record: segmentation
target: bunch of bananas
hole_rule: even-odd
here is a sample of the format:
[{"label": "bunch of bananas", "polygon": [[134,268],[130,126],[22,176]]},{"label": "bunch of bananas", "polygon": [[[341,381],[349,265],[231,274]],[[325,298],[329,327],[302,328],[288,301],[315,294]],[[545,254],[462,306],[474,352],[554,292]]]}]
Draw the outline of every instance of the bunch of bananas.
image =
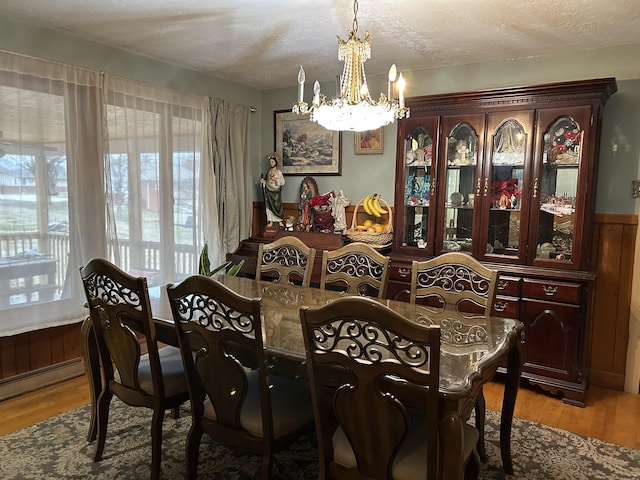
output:
[{"label": "bunch of bananas", "polygon": [[363,207],[366,213],[374,216],[378,218],[384,214],[389,213],[380,205],[380,196],[375,193],[364,198],[363,203]]}]

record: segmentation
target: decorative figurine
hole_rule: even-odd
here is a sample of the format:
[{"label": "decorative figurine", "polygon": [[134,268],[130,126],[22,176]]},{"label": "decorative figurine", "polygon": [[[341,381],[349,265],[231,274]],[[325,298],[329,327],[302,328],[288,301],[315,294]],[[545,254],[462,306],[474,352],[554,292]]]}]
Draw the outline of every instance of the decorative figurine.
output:
[{"label": "decorative figurine", "polygon": [[332,214],[334,218],[334,232],[341,232],[347,229],[346,221],[346,217],[345,210],[347,206],[351,203],[351,199],[345,195],[343,190],[340,190],[338,196],[330,198],[331,208]]},{"label": "decorative figurine", "polygon": [[279,226],[283,225],[282,187],[285,183],[284,177],[282,173],[278,168],[278,164],[280,160],[280,156],[277,152],[273,152],[268,155],[269,168],[265,176],[261,176],[260,182],[263,190],[267,221],[267,226]]}]

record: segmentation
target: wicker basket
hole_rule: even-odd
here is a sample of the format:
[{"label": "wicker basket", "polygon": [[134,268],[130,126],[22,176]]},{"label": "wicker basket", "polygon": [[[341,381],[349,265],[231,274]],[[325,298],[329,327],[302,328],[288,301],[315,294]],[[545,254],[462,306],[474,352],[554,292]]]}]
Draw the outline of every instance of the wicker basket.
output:
[{"label": "wicker basket", "polygon": [[[346,230],[345,235],[351,240],[355,242],[361,242],[366,243],[375,248],[387,246],[392,242],[393,238],[392,215],[392,211],[388,203],[381,197],[379,197],[380,203],[386,208],[388,217],[387,229],[381,232],[360,232],[356,230],[358,209],[365,199],[365,197],[356,204],[353,214],[351,228]],[[379,219],[377,217],[371,216],[372,219],[377,220]]]}]

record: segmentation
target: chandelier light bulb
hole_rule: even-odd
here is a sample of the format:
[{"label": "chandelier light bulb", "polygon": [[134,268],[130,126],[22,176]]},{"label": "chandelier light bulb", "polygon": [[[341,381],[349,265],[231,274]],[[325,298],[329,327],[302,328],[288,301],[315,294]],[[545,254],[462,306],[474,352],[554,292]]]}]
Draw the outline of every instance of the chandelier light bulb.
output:
[{"label": "chandelier light bulb", "polygon": [[393,85],[396,79],[397,73],[397,69],[395,64],[392,64],[392,65],[389,70],[388,75],[388,89],[387,96],[389,100],[393,100]]},{"label": "chandelier light bulb", "polygon": [[303,102],[304,92],[305,73],[301,64],[298,74],[298,102]]},{"label": "chandelier light bulb", "polygon": [[404,96],[404,91],[406,84],[402,74],[400,72],[397,83],[399,98],[399,105],[400,109],[405,107]]}]

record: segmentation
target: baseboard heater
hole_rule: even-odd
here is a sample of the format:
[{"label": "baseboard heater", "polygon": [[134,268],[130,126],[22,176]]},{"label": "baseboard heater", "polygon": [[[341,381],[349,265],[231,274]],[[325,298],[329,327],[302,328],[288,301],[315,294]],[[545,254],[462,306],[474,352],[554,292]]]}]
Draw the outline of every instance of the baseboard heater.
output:
[{"label": "baseboard heater", "polygon": [[0,401],[4,400],[50,385],[82,375],[85,371],[82,359],[80,357],[20,374],[0,380]]}]

